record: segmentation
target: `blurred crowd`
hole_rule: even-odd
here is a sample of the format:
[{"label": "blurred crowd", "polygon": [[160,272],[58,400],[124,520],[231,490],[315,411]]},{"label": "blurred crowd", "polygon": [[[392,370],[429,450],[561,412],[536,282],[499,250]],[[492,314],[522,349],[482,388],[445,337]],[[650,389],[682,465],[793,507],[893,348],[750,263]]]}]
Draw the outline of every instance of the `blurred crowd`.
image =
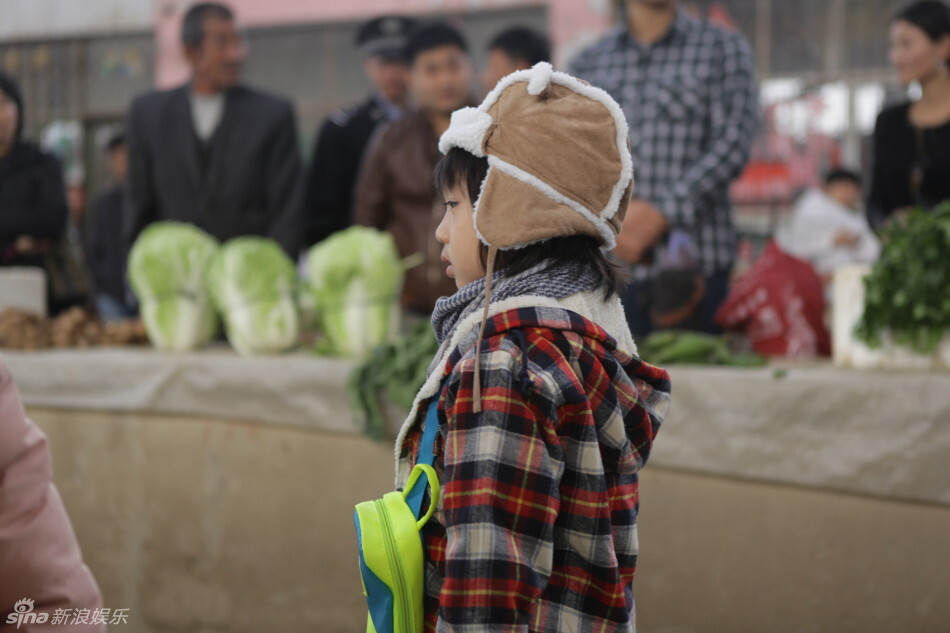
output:
[{"label": "blurred crowd", "polygon": [[[438,142],[455,110],[478,102],[504,75],[553,59],[547,35],[523,26],[511,27],[492,38],[484,67],[476,70],[465,36],[453,23],[394,15],[372,19],[360,27],[355,45],[372,89],[363,101],[329,115],[316,135],[309,165],[301,161],[293,103],[240,82],[249,50],[232,10],[222,3],[193,4],[182,20],[181,41],[192,75],[182,87],[139,95],[129,107],[123,133],[114,135],[104,149],[112,182],[91,205],[91,218],[82,217],[83,202],[66,186],[58,160],[21,136],[30,108],[12,79],[0,73],[0,266],[37,266],[46,271],[49,308],[54,313],[76,305],[90,306],[105,320],[132,318],[137,309],[124,274],[129,247],[144,228],[155,221],[174,220],[195,224],[221,241],[244,234],[272,237],[295,259],[309,247],[356,223],[392,233],[401,256],[419,261],[408,272],[401,304],[409,312],[427,316],[438,298],[456,292],[444,271],[435,231],[445,207],[433,188],[432,171],[439,157]],[[605,90],[619,103],[629,124],[636,187],[613,257],[628,275],[622,297],[631,331],[640,338],[657,329],[677,328],[716,333],[724,326],[786,334],[803,326],[820,331],[831,278],[838,268],[855,263],[871,263],[880,255],[880,231],[915,207],[929,209],[950,197],[950,8],[944,0],[920,0],[906,5],[889,21],[889,59],[902,83],[920,85],[920,98],[882,110],[875,126],[869,183],[850,166],[838,165],[824,176],[824,186],[803,192],[745,283],[736,285],[737,233],[728,188],[744,169],[759,128],[760,108],[752,49],[741,33],[692,14],[676,0],[626,0],[621,23],[572,58],[564,71]],[[807,305],[795,317],[788,302]]]}]

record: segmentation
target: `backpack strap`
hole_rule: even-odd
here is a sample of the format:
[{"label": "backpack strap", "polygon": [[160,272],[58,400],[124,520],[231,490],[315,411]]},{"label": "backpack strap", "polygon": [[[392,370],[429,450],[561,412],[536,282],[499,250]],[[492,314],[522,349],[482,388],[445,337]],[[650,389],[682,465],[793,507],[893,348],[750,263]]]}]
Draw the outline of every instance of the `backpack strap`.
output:
[{"label": "backpack strap", "polygon": [[[434,461],[433,451],[435,438],[439,427],[438,412],[439,395],[437,394],[430,402],[424,424],[424,429],[416,464],[432,465]],[[428,475],[422,474],[416,481],[412,488],[405,497],[406,501],[416,518],[420,518],[422,502],[428,487]]]}]

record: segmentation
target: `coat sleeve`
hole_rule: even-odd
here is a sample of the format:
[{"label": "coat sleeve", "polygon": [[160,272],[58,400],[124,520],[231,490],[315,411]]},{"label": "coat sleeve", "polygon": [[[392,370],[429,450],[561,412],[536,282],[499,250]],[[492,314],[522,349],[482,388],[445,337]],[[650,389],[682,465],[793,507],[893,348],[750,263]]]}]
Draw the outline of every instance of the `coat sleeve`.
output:
[{"label": "coat sleeve", "polygon": [[53,156],[43,155],[37,167],[36,179],[36,188],[37,194],[32,204],[27,208],[4,208],[0,216],[0,234],[14,236],[27,236],[37,239],[57,239],[65,228],[68,212],[63,174],[59,161]]},{"label": "coat sleeve", "polygon": [[344,155],[343,146],[343,129],[328,119],[322,127],[316,140],[306,184],[305,207],[307,238],[308,244],[315,244],[346,227],[350,219],[351,191],[346,190],[353,186],[352,171],[347,169],[345,161],[340,159]]},{"label": "coat sleeve", "polygon": [[157,201],[154,189],[152,165],[153,159],[152,150],[148,142],[143,101],[138,98],[130,108],[126,124],[129,158],[128,191],[127,201],[128,207],[128,222],[125,228],[125,244],[127,251],[145,227],[157,219]]},{"label": "coat sleeve", "polygon": [[[11,612],[15,602],[25,597],[34,600],[34,611],[52,614],[57,609],[97,609],[102,607],[102,599],[94,578],[82,560],[80,550],[60,497],[52,483],[51,459],[45,435],[26,418],[10,373],[0,358],[0,613]],[[80,626],[74,629],[86,633],[105,632],[105,626]],[[19,629],[28,633],[36,630],[28,623]]]},{"label": "coat sleeve", "polygon": [[392,193],[391,188],[392,177],[389,171],[385,151],[385,139],[388,126],[381,126],[369,143],[363,159],[354,193],[354,205],[352,216],[355,223],[381,230],[385,230],[392,218],[392,211],[388,201]]},{"label": "coat sleeve", "polygon": [[300,154],[298,147],[295,118],[292,107],[289,103],[285,103],[272,140],[269,146],[266,167],[268,171],[267,178],[267,200],[269,216],[272,220],[268,232],[270,236],[278,242],[291,257],[295,259],[301,243],[303,192],[303,178]]},{"label": "coat sleeve", "polygon": [[531,387],[518,384],[518,370],[512,353],[500,350],[482,354],[482,412],[472,412],[474,358],[460,364],[461,376],[453,398],[446,398],[442,504],[446,532],[445,573],[440,596],[437,631],[527,632],[534,604],[547,585],[552,570],[554,525],[560,508],[559,484],[564,464],[552,417],[556,415],[556,406],[544,398],[524,395],[531,392]]}]

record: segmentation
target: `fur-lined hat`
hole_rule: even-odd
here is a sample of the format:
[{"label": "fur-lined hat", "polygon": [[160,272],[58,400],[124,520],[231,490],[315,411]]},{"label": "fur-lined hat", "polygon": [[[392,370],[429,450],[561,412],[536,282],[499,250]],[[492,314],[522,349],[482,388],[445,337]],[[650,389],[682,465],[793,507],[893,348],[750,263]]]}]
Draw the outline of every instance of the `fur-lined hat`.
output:
[{"label": "fur-lined hat", "polygon": [[[439,148],[443,154],[456,146],[480,157],[487,157],[489,168],[473,206],[475,232],[488,249],[484,311],[478,341],[484,336],[497,251],[519,248],[560,236],[588,235],[598,239],[606,250],[614,248],[633,190],[632,161],[628,141],[628,127],[619,105],[604,91],[564,73],[554,72],[550,63],[540,62],[529,70],[517,71],[503,78],[479,107],[469,107],[453,112],[448,130],[440,137]],[[473,411],[481,412],[480,355],[476,354],[473,393]]]},{"label": "fur-lined hat", "polygon": [[619,105],[604,91],[564,73],[553,71],[551,64],[542,61],[530,69],[512,73],[501,80],[480,106],[460,109],[452,114],[450,126],[438,142],[442,154],[456,146],[480,157],[487,157],[489,169],[477,199],[473,201],[475,229],[482,243],[503,250],[519,248],[554,237],[587,234],[600,240],[607,250],[614,247],[633,189],[632,161],[628,143],[628,127]]}]

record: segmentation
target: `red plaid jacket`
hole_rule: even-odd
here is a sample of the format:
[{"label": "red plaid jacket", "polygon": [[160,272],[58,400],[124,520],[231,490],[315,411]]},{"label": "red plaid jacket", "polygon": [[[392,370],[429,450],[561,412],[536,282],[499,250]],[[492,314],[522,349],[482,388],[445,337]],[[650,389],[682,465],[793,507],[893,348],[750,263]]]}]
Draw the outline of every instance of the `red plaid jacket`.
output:
[{"label": "red plaid jacket", "polygon": [[[474,334],[448,353],[439,399],[440,432],[435,445],[435,466],[443,488],[441,504],[423,532],[426,557],[425,630],[478,632],[633,631],[635,614],[632,588],[637,556],[638,471],[643,467],[669,402],[670,383],[668,374],[617,348],[616,342],[600,326],[567,309],[534,306],[505,311],[490,318],[481,345],[482,413],[473,414]],[[420,422],[411,426],[398,450],[399,462],[410,467],[415,461],[426,406],[419,404]]]}]

